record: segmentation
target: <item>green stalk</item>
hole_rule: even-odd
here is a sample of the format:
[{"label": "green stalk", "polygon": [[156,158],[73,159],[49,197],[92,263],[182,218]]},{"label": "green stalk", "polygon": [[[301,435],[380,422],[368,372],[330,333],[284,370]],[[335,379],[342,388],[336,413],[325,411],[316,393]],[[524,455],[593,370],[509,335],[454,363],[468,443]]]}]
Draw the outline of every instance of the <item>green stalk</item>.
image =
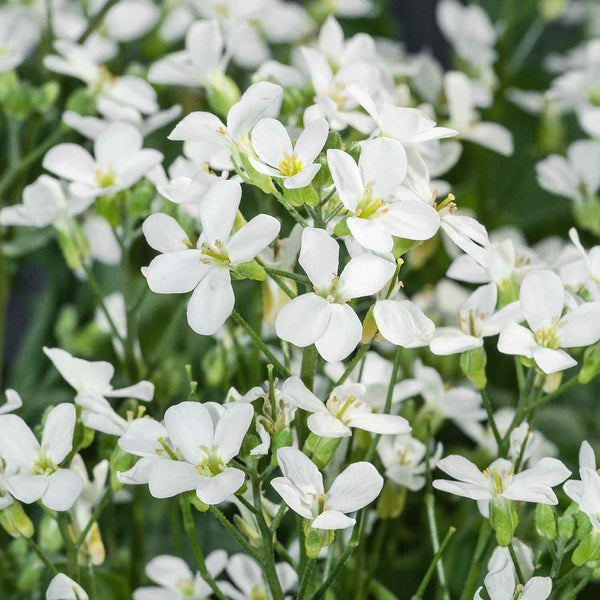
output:
[{"label": "green stalk", "polygon": [[262,564],[266,582],[271,594],[273,600],[284,600],[284,596],[275,566],[274,551],[273,546],[272,535],[264,518],[260,487],[260,483],[255,473],[251,477],[253,492],[254,505],[256,512],[256,518],[262,538]]},{"label": "green stalk", "polygon": [[101,497],[88,522],[84,528],[79,535],[75,543],[76,550],[79,549],[84,542],[86,537],[94,523],[98,520],[99,516],[106,505],[109,499],[110,495],[110,488],[106,488]]},{"label": "green stalk", "polygon": [[57,521],[59,528],[65,547],[67,555],[67,567],[68,575],[77,582],[79,581],[78,549],[77,549],[70,533],[69,520],[67,513],[63,512],[59,512],[57,515]]},{"label": "green stalk", "polygon": [[313,286],[312,285],[308,277],[294,272],[288,271],[266,266],[264,264],[260,266],[262,266],[269,275],[273,275],[287,279],[290,279],[304,284],[309,286]]},{"label": "green stalk", "polygon": [[294,219],[298,223],[303,227],[307,227],[308,225],[304,219],[297,211],[289,202],[282,193],[280,193],[275,187],[272,193],[287,211]]},{"label": "green stalk", "polygon": [[332,388],[343,384],[352,372],[356,366],[368,351],[370,347],[370,342],[362,345],[353,358],[342,375],[331,387]]},{"label": "green stalk", "polygon": [[524,577],[513,547],[511,542],[508,546],[509,551],[518,580],[521,585],[525,585],[525,579]]},{"label": "green stalk", "polygon": [[480,579],[482,567],[485,558],[488,545],[491,538],[491,529],[486,519],[481,525],[479,534],[472,562],[467,575],[460,600],[472,600],[476,589]]},{"label": "green stalk", "polygon": [[249,544],[235,527],[216,506],[211,506],[210,511],[227,530],[244,550],[257,561],[260,561],[260,557],[257,551],[253,548]]},{"label": "green stalk", "polygon": [[297,597],[298,600],[305,598],[309,587],[315,562],[315,559],[309,559],[306,563],[305,567],[299,578],[300,584],[299,591]]},{"label": "green stalk", "polygon": [[290,377],[291,375],[290,371],[282,365],[258,335],[239,313],[234,309],[232,312],[232,316],[238,325],[242,327],[262,352],[280,373],[285,377]]},{"label": "green stalk", "polygon": [[197,538],[196,526],[190,504],[184,496],[179,496],[182,513],[184,528],[190,544],[196,565],[198,568],[201,576],[211,588],[219,600],[228,600],[221,591],[207,568],[203,552]]},{"label": "green stalk", "polygon": [[496,443],[499,449],[503,440],[500,434],[495,421],[492,406],[486,388],[480,389],[480,391],[484,407],[486,411],[488,417],[488,421],[492,430]]},{"label": "green stalk", "polygon": [[329,574],[312,596],[310,596],[310,600],[318,600],[323,597],[325,593],[332,585],[343,568],[345,563],[358,545],[358,543],[365,508],[360,510],[352,535],[345,548],[340,558],[331,570]]},{"label": "green stalk", "polygon": [[[395,354],[392,372],[387,392],[386,401],[384,408],[383,414],[390,414],[392,403],[394,390],[400,366],[400,359],[402,347],[398,347]],[[374,436],[363,460],[368,461],[372,459],[375,453],[377,445],[381,437],[381,433]]]},{"label": "green stalk", "polygon": [[27,543],[44,564],[49,571],[55,576],[59,574],[58,570],[48,558],[43,551],[32,538],[28,537],[24,537]]},{"label": "green stalk", "polygon": [[90,18],[87,26],[85,30],[78,39],[77,42],[78,44],[82,44],[94,31],[101,23],[108,12],[117,2],[119,0],[108,0],[100,10],[94,15]]},{"label": "green stalk", "polygon": [[314,380],[317,368],[318,360],[318,353],[315,345],[313,344],[304,348],[301,369],[301,379],[308,389],[312,391],[314,386]]},{"label": "green stalk", "polygon": [[[432,576],[437,564],[441,559],[442,555],[456,530],[454,527],[450,527],[441,545],[436,552],[429,567],[424,576],[415,595],[413,596],[413,600],[419,600],[422,598]],[[444,597],[450,598],[446,588]]]}]

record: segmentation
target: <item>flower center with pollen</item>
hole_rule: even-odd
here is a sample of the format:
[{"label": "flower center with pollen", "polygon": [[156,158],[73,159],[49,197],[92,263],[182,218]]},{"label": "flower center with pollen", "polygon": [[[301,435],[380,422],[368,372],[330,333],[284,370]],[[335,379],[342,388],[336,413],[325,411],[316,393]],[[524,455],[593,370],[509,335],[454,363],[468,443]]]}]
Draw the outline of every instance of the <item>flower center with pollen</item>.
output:
[{"label": "flower center with pollen", "polygon": [[201,247],[201,252],[203,256],[200,261],[204,263],[223,266],[228,266],[230,262],[227,252],[223,243],[221,240],[216,240],[211,244],[203,243]]},{"label": "flower center with pollen", "polygon": [[386,213],[388,209],[387,203],[383,199],[375,198],[372,190],[373,186],[373,182],[369,182],[366,186],[362,197],[359,202],[355,211],[355,216],[365,219],[374,219]]},{"label": "flower center with pollen", "polygon": [[250,591],[249,600],[267,600],[268,596],[267,595],[266,589],[262,586],[255,584]]},{"label": "flower center with pollen", "polygon": [[194,582],[190,579],[186,578],[182,578],[177,581],[176,586],[175,586],[184,598],[188,597],[191,598],[195,596]]},{"label": "flower center with pollen", "polygon": [[475,337],[482,337],[483,324],[486,314],[483,312],[477,312],[472,308],[466,313],[464,313],[459,316],[459,323],[462,331],[466,334]]},{"label": "flower center with pollen", "polygon": [[208,477],[212,477],[221,473],[225,470],[226,466],[224,461],[216,446],[214,445],[209,448],[202,446],[200,448],[205,454],[205,458],[194,467],[201,476]]},{"label": "flower center with pollen", "polygon": [[511,469],[507,470],[500,474],[496,467],[490,469],[484,469],[483,474],[489,481],[489,486],[490,490],[494,496],[500,496],[505,489],[510,485],[514,471]]},{"label": "flower center with pollen", "polygon": [[116,185],[116,173],[111,164],[104,171],[99,168],[96,169],[95,173],[95,177],[96,181],[100,188],[106,188],[111,187]]},{"label": "flower center with pollen", "polygon": [[295,153],[289,154],[284,151],[283,157],[278,166],[278,170],[280,171],[281,175],[286,177],[290,177],[300,172],[303,167],[303,163],[301,158],[297,157]]},{"label": "flower center with pollen", "polygon": [[[354,395],[350,395],[345,399],[341,399],[336,396],[332,396],[328,399],[326,404],[327,408],[331,414],[345,425],[348,423],[353,409],[358,408],[362,403]],[[350,410],[350,414],[346,413]]]},{"label": "flower center with pollen", "polygon": [[556,349],[560,348],[560,341],[556,334],[557,334],[557,320],[554,316],[550,327],[543,329],[541,328],[535,331],[535,338],[538,345],[548,348],[552,349]]},{"label": "flower center with pollen", "polygon": [[50,475],[58,470],[58,466],[54,461],[47,453],[47,447],[42,447],[37,451],[37,455],[34,461],[31,473],[34,475]]}]

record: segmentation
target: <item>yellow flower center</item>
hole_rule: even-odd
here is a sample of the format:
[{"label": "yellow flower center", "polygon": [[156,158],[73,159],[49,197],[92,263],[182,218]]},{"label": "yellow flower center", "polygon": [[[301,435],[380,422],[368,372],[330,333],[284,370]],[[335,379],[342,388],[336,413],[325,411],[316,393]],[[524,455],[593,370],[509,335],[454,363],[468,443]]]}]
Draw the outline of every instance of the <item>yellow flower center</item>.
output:
[{"label": "yellow flower center", "polygon": [[36,459],[35,460],[31,472],[34,475],[50,475],[58,470],[58,467],[51,457],[47,453],[47,448],[43,447],[38,450]]},{"label": "yellow flower center", "polygon": [[105,172],[98,168],[96,169],[95,174],[96,181],[100,188],[106,188],[111,187],[116,185],[116,173],[112,165],[109,165]]},{"label": "yellow flower center", "polygon": [[294,152],[290,155],[287,153],[283,153],[283,158],[278,165],[278,169],[283,177],[290,177],[296,174],[302,170],[303,166],[302,159],[298,158]]}]

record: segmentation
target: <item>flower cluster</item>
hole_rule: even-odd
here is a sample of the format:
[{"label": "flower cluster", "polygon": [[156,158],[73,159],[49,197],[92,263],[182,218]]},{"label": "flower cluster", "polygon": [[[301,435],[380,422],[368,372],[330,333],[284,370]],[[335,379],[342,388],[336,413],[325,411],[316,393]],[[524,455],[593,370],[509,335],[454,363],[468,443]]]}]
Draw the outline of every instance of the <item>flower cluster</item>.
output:
[{"label": "flower cluster", "polygon": [[[259,600],[409,597],[386,565],[418,574],[412,599],[537,600],[573,598],[600,573],[600,477],[591,443],[581,443],[578,480],[572,476],[566,439],[581,434],[600,366],[600,246],[591,235],[600,236],[600,41],[589,38],[565,55],[549,55],[544,66],[555,75],[543,94],[512,85],[546,24],[556,20],[593,22],[582,2],[539,1],[531,27],[517,45],[518,16],[492,18],[481,4],[439,0],[435,17],[453,57],[448,70],[426,51],[411,55],[395,40],[344,30],[386,21],[386,11],[377,0],[179,0],[45,0],[0,6],[0,108],[7,125],[6,171],[0,182],[0,322],[11,305],[4,290],[31,261],[43,263],[48,280],[16,363],[6,368],[11,387],[0,409],[0,589],[55,600],[206,600]],[[488,164],[499,166],[508,191],[524,154],[546,157],[532,167],[542,190],[574,200],[574,224],[530,246],[520,229],[508,225],[502,189],[489,200]],[[503,99],[541,119],[541,146],[530,152],[517,128],[504,124]],[[576,384],[588,385],[564,411],[536,421],[542,408]],[[587,138],[562,144],[562,120],[572,113]],[[417,546],[408,568],[402,560],[408,543]]]}]

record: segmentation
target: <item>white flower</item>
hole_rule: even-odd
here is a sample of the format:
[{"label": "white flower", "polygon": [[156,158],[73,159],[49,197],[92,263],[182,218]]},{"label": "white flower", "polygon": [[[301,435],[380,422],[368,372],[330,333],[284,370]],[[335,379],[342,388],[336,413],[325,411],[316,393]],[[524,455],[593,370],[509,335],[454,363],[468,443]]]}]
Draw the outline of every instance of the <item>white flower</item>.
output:
[{"label": "white flower", "polygon": [[87,84],[91,91],[102,97],[106,97],[125,106],[130,106],[145,114],[152,114],[158,110],[155,91],[147,82],[135,76],[129,75],[115,77],[103,66],[96,63],[85,48],[67,40],[56,40],[53,45],[60,55],[48,55],[44,57],[44,66],[51,71],[61,74],[78,78]]},{"label": "white flower", "polygon": [[40,33],[38,25],[31,11],[19,6],[10,5],[0,8],[0,72],[8,71],[16,68],[23,63],[38,42]]},{"label": "white flower", "polygon": [[347,220],[348,229],[357,242],[367,249],[378,252],[391,252],[394,242],[393,237],[397,237],[415,240],[424,240],[432,237],[439,227],[439,218],[434,208],[416,199],[395,200],[392,195],[400,186],[405,178],[407,167],[406,152],[399,142],[386,138],[378,138],[365,142],[357,165],[350,155],[340,150],[328,150],[327,155],[328,163],[336,189],[340,199],[350,214]]},{"label": "white flower", "polygon": [[422,111],[415,108],[395,106],[388,102],[384,102],[381,107],[378,107],[366,86],[359,82],[353,82],[348,87],[348,91],[372,117],[377,127],[374,134],[380,136],[392,138],[398,141],[406,148],[416,146],[419,150],[419,145],[434,140],[455,136],[458,132],[453,129],[436,126],[435,122]]},{"label": "white flower", "polygon": [[471,387],[465,386],[450,387],[445,384],[441,376],[434,368],[423,365],[418,359],[413,366],[414,379],[405,379],[399,383],[398,395],[403,399],[417,395],[421,395],[425,401],[424,409],[429,413],[450,419],[460,428],[467,428],[474,423],[478,423],[487,417],[483,407],[480,393]]},{"label": "white flower", "polygon": [[282,394],[300,409],[310,412],[307,423],[310,430],[316,435],[329,438],[347,437],[352,435],[351,427],[375,433],[391,435],[408,433],[411,429],[407,420],[400,416],[374,413],[369,403],[363,398],[365,394],[365,386],[357,383],[344,384],[333,389],[326,403],[323,402],[306,387],[299,377],[294,376],[285,381],[282,388]]},{"label": "white flower", "polygon": [[[552,579],[548,577],[532,577],[520,590],[509,552],[494,553],[488,566],[489,571],[484,580],[485,588],[491,600],[513,600],[516,593],[519,600],[547,600],[552,592]],[[480,587],[475,594],[474,600],[483,600]]]},{"label": "white flower", "polygon": [[517,255],[513,241],[509,239],[505,239],[499,242],[491,243],[473,252],[464,248],[469,253],[458,257],[452,263],[447,272],[447,277],[461,281],[478,284],[493,282],[501,289],[510,291],[515,280],[519,280],[530,267],[530,256]]},{"label": "white flower", "polygon": [[274,240],[280,229],[280,223],[272,216],[260,214],[231,234],[241,198],[241,186],[237,182],[224,180],[216,183],[209,189],[200,208],[200,218],[202,225],[202,233],[194,249],[185,232],[173,218],[160,213],[152,215],[144,221],[143,232],[149,245],[163,254],[156,257],[143,271],[151,290],[157,293],[186,293],[194,290],[187,307],[187,321],[193,330],[202,335],[212,335],[222,326],[233,310],[235,300],[230,273],[237,265],[251,261]]},{"label": "white flower", "polygon": [[215,114],[197,111],[189,114],[180,121],[168,137],[171,140],[178,140],[190,142],[203,142],[226,147],[229,151],[236,152],[251,153],[251,146],[249,136],[251,130],[259,120],[266,117],[275,118],[279,113],[283,96],[283,89],[278,85],[268,82],[259,82],[250,86],[244,93],[239,101],[231,107],[228,113],[226,126]]},{"label": "white flower", "polygon": [[339,245],[325,230],[306,227],[303,232],[299,262],[314,286],[315,292],[304,294],[295,298],[280,309],[275,325],[277,336],[302,348],[314,343],[322,357],[329,361],[342,360],[351,353],[360,341],[362,332],[360,320],[354,311],[347,303],[349,299],[376,294],[394,274],[395,264],[372,254],[365,254],[352,258],[338,277],[339,259]]},{"label": "white flower", "polygon": [[600,339],[600,303],[594,302],[585,303],[569,311],[561,317],[565,301],[565,291],[560,277],[551,271],[539,269],[528,273],[521,284],[519,300],[521,312],[526,319],[529,329],[514,322],[508,323],[501,332],[498,343],[498,349],[504,353],[532,358],[544,373],[551,374],[574,366],[577,362],[561,348],[568,348],[586,346],[594,343]]},{"label": "white flower", "polygon": [[566,157],[554,154],[537,163],[535,167],[538,182],[541,187],[550,193],[565,197],[578,202],[592,201],[600,187],[600,170],[598,166],[600,162],[600,142],[589,140],[579,140],[569,146]]},{"label": "white flower", "polygon": [[74,196],[67,196],[59,181],[47,175],[41,175],[35,182],[25,187],[23,191],[23,203],[5,207],[0,210],[0,224],[7,226],[30,226],[40,228],[53,225],[58,229],[65,229],[69,218],[82,213],[92,204],[94,198],[82,198]]},{"label": "white flower", "polygon": [[[425,457],[427,452],[425,444],[407,434],[394,436],[383,436],[378,443],[377,452],[385,468],[385,476],[398,484],[412,491],[417,491],[423,488],[425,484],[425,474],[427,469]],[[429,457],[429,469],[434,469],[442,454],[443,449],[441,443],[438,443],[432,456]]]},{"label": "white flower", "polygon": [[[357,365],[346,379],[348,383],[352,382],[362,384],[365,388],[364,400],[369,403],[374,410],[381,411],[385,406],[389,384],[393,370],[392,363],[374,351],[368,351],[363,360]],[[342,362],[336,363],[326,363],[324,368],[325,372],[332,381],[337,381],[344,373],[346,365]],[[392,405],[396,404],[403,399],[400,393],[401,383],[395,383],[392,399]]]},{"label": "white flower", "polygon": [[164,422],[170,441],[181,453],[184,459],[180,461],[157,460],[150,468],[148,479],[150,493],[156,498],[164,498],[171,497],[183,492],[194,490],[201,501],[209,505],[221,503],[238,490],[244,484],[244,473],[239,469],[227,465],[238,453],[243,440],[252,420],[254,411],[251,403],[236,403],[225,409],[221,408],[223,412],[214,419],[207,407],[197,402],[183,402],[166,410]]},{"label": "white flower", "polygon": [[21,407],[23,403],[19,393],[12,389],[8,388],[5,391],[6,402],[0,406],[0,415],[6,414],[14,411]]},{"label": "white flower", "polygon": [[343,529],[354,526],[356,520],[346,514],[360,510],[372,502],[379,494],[383,486],[383,479],[374,466],[366,462],[353,463],[335,478],[326,494],[324,490],[322,475],[314,463],[303,453],[293,447],[285,447],[278,450],[276,458],[284,476],[274,478],[271,484],[291,509],[304,518],[310,520],[312,528],[328,530]]},{"label": "white flower", "polygon": [[395,345],[409,348],[420,347],[428,344],[435,334],[435,324],[421,310],[416,304],[408,300],[397,300],[385,299],[377,301],[373,311],[373,315],[379,331],[386,340]]},{"label": "white flower", "polygon": [[127,123],[136,127],[144,137],[166,125],[180,116],[183,108],[179,105],[175,105],[168,109],[158,111],[144,118],[140,111],[130,106],[125,106],[106,97],[97,98],[96,108],[100,116],[87,116],[71,111],[65,111],[62,116],[63,122],[88,139],[95,140],[115,122]]},{"label": "white flower", "polygon": [[89,600],[89,596],[81,586],[72,579],[63,573],[58,573],[51,581],[47,589],[45,598],[48,600]]},{"label": "white flower", "polygon": [[[102,30],[111,38],[120,42],[129,42],[140,38],[153,29],[160,18],[160,8],[150,0],[120,0],[110,8],[104,17]],[[90,8],[90,15],[94,15],[106,4],[107,0],[92,0]]]},{"label": "white flower", "polygon": [[533,467],[515,474],[513,463],[505,459],[498,459],[493,462],[482,472],[470,461],[461,455],[450,455],[439,461],[437,467],[457,481],[438,479],[433,481],[433,488],[478,501],[483,514],[487,517],[489,501],[502,498],[510,500],[555,505],[558,501],[552,489],[567,479],[571,473],[558,459],[548,457],[541,460]]},{"label": "white flower", "polygon": [[[202,600],[211,596],[213,592],[211,587],[203,580],[199,573],[193,574],[185,561],[179,557],[167,555],[160,555],[151,560],[146,566],[145,571],[147,577],[158,585],[137,588],[133,593],[133,600]],[[220,575],[227,563],[227,553],[223,550],[216,550],[206,556],[206,567],[213,579]]]},{"label": "white flower", "polygon": [[82,490],[83,482],[77,473],[69,469],[58,467],[71,450],[76,417],[74,404],[62,403],[53,408],[47,416],[40,444],[31,430],[21,418],[15,415],[0,415],[0,455],[5,461],[4,475],[5,483],[9,491],[16,499],[29,504],[41,499],[44,505],[52,510],[65,511],[71,507]]},{"label": "white flower", "polygon": [[151,66],[148,75],[149,81],[160,84],[191,86],[206,86],[210,84],[212,78],[223,73],[228,59],[224,46],[224,42],[219,24],[215,19],[205,21],[196,21],[189,29],[186,36],[186,46],[185,50],[170,54],[160,59]]},{"label": "white flower", "polygon": [[113,365],[104,361],[88,361],[78,358],[59,348],[50,348],[44,347],[44,351],[59,372],[71,387],[77,392],[75,402],[83,408],[81,419],[86,426],[108,434],[119,435],[124,431],[127,422],[116,413],[106,398],[134,398],[146,402],[152,400],[154,393],[154,386],[151,382],[143,380],[134,385],[123,388],[114,389],[110,383],[114,373]]},{"label": "white flower", "polygon": [[458,317],[459,327],[445,327],[437,328],[434,338],[430,341],[430,348],[433,353],[439,355],[446,355],[460,353],[483,346],[483,337],[497,335],[509,321],[521,320],[521,307],[518,301],[512,302],[496,312],[497,296],[498,292],[495,283],[490,283],[475,290],[460,309]]},{"label": "white flower", "polygon": [[367,134],[373,130],[373,121],[371,117],[357,110],[358,104],[354,98],[350,95],[347,87],[350,83],[360,80],[376,89],[382,85],[381,74],[376,66],[367,60],[361,60],[353,61],[336,71],[331,66],[326,56],[314,48],[302,47],[301,52],[305,66],[308,71],[315,93],[314,104],[306,109],[304,115],[304,124],[321,117],[327,118],[332,130],[340,131],[350,126],[362,133]]},{"label": "white flower", "polygon": [[444,78],[444,89],[448,104],[448,109],[450,118],[449,125],[458,131],[459,138],[478,144],[505,156],[512,155],[514,148],[512,135],[510,131],[500,124],[489,122],[481,122],[478,114],[474,107],[475,101],[471,84],[466,74],[456,71],[449,71]]},{"label": "white flower", "polygon": [[266,118],[258,122],[252,131],[252,143],[259,160],[250,157],[250,162],[257,171],[271,177],[281,178],[285,187],[289,189],[303,188],[309,185],[319,170],[321,165],[313,163],[326,142],[329,129],[326,119],[317,119],[308,124],[297,140],[293,147],[288,133],[284,126],[278,120]]},{"label": "white flower", "polygon": [[596,461],[593,449],[587,441],[583,441],[581,445],[579,455],[579,468],[580,480],[569,480],[564,485],[564,491],[571,500],[579,505],[579,509],[586,514],[587,514],[595,531],[600,531],[600,476],[596,468]]},{"label": "white flower", "polygon": [[[251,557],[240,553],[230,557],[226,567],[227,573],[234,585],[225,581],[219,583],[219,587],[229,600],[253,600],[267,597],[267,589],[265,585],[262,567]],[[287,563],[276,563],[275,568],[282,590],[284,594],[290,591],[298,582],[298,576],[294,569]]]},{"label": "white flower", "polygon": [[46,154],[43,161],[44,168],[71,182],[70,190],[73,195],[86,198],[112,194],[127,189],[136,183],[154,167],[161,163],[163,156],[159,151],[152,149],[143,149],[143,135],[133,126],[121,123],[113,123],[94,142],[94,156],[78,144],[64,143],[53,147]]},{"label": "white flower", "polygon": [[[86,466],[80,454],[75,454],[70,464],[70,468],[78,474],[84,483],[81,493],[71,508],[72,523],[76,528],[76,535],[80,534],[89,522],[94,508],[104,491],[109,468],[109,461],[105,459],[96,464],[93,470],[93,481],[89,479]],[[85,561],[90,560],[95,566],[104,563],[105,552],[97,522],[94,522],[89,530],[79,551]]]},{"label": "white flower", "polygon": [[[600,302],[600,245],[595,246],[588,251],[584,249],[580,241],[578,233],[574,227],[569,230],[569,236],[575,247],[579,252],[582,258],[585,268],[585,276],[584,284],[592,299],[597,302]],[[573,263],[571,262],[565,265],[566,276],[568,276],[568,272],[573,270]]]},{"label": "white flower", "polygon": [[484,67],[489,66],[495,62],[497,54],[494,48],[497,38],[497,33],[485,10],[479,6],[473,5],[466,6],[454,0],[442,0],[436,7],[437,22],[443,34],[447,38],[455,52],[462,58],[477,67]]}]

